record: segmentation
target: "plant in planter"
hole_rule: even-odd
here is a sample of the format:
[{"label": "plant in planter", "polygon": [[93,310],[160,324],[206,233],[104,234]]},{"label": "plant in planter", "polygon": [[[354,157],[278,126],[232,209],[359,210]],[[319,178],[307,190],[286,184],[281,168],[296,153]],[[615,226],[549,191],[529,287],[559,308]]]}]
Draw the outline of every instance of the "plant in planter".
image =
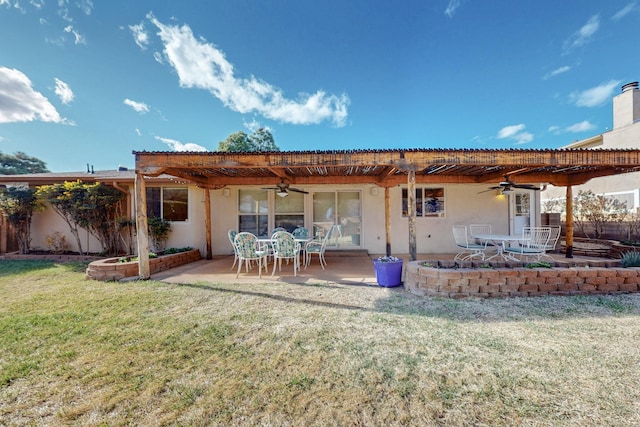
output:
[{"label": "plant in planter", "polygon": [[640,252],[630,251],[631,252],[626,252],[622,255],[621,262],[621,266],[626,268],[631,267],[640,267]]}]

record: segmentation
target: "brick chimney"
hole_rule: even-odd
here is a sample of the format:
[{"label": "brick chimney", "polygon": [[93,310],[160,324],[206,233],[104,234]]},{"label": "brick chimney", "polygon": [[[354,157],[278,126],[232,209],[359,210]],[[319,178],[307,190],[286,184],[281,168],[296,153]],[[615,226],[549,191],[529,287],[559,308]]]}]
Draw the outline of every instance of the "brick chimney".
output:
[{"label": "brick chimney", "polygon": [[616,129],[628,126],[640,120],[640,93],[639,84],[636,80],[636,82],[627,83],[621,87],[622,93],[613,98],[613,129]]}]

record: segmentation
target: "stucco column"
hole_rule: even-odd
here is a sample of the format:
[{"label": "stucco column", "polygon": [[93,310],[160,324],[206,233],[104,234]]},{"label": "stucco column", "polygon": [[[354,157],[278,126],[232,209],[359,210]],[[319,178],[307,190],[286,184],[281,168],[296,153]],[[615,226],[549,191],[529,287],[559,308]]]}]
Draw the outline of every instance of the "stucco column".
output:
[{"label": "stucco column", "polygon": [[415,222],[416,220],[416,187],[415,189],[416,181],[415,171],[413,168],[408,171],[408,214],[409,248],[410,261],[414,261],[417,259]]},{"label": "stucco column", "polygon": [[139,279],[146,280],[150,278],[149,249],[149,243],[146,192],[146,185],[144,180],[144,176],[140,173],[136,173],[135,184],[136,219],[138,256],[139,274]]},{"label": "stucco column", "polygon": [[568,185],[566,188],[566,217],[565,221],[566,227],[565,239],[566,247],[566,258],[573,258],[573,229],[574,231],[573,222],[573,207],[572,186]]}]

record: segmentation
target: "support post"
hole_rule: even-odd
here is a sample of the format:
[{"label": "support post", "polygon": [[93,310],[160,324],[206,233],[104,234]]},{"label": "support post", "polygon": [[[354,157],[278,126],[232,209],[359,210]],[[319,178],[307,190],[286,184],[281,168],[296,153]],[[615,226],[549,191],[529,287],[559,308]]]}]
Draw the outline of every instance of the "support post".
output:
[{"label": "support post", "polygon": [[205,226],[206,234],[205,232],[206,242],[206,259],[211,261],[212,257],[212,244],[211,221],[211,208],[210,191],[208,188],[204,188],[205,216]]},{"label": "support post", "polygon": [[409,243],[409,249],[410,261],[414,261],[417,259],[416,246],[416,232],[415,228],[416,214],[416,178],[414,169],[410,169],[408,173],[408,213]]},{"label": "support post", "polygon": [[566,258],[573,258],[573,235],[574,231],[573,220],[573,206],[572,187],[570,184],[566,189],[566,210],[565,227],[566,231],[565,235],[566,251]]},{"label": "support post", "polygon": [[150,277],[149,250],[149,243],[146,192],[146,185],[144,180],[144,176],[140,173],[136,173],[135,184],[136,217],[137,235],[138,258],[139,272],[139,278],[142,280],[148,280]]},{"label": "support post", "polygon": [[391,225],[390,202],[390,191],[389,187],[385,187],[385,194],[384,192],[385,200],[385,223],[386,245],[386,256],[391,256]]}]

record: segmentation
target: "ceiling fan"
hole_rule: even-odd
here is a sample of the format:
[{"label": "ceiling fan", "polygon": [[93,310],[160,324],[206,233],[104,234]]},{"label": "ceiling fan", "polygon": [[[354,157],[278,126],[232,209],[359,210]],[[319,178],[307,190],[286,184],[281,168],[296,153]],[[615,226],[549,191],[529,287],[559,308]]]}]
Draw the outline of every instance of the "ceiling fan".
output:
[{"label": "ceiling fan", "polygon": [[286,183],[283,178],[281,183],[276,184],[276,187],[266,187],[262,189],[269,190],[277,190],[276,195],[280,196],[281,197],[287,197],[288,195],[288,191],[298,192],[299,193],[308,194],[308,192],[297,188],[290,187],[290,184]]},{"label": "ceiling fan", "polygon": [[482,192],[501,189],[502,193],[506,193],[513,192],[513,189],[524,189],[538,191],[541,189],[537,186],[532,184],[518,184],[514,182],[509,179],[509,175],[504,175],[505,180],[501,182],[495,186],[489,187],[489,189]]}]

